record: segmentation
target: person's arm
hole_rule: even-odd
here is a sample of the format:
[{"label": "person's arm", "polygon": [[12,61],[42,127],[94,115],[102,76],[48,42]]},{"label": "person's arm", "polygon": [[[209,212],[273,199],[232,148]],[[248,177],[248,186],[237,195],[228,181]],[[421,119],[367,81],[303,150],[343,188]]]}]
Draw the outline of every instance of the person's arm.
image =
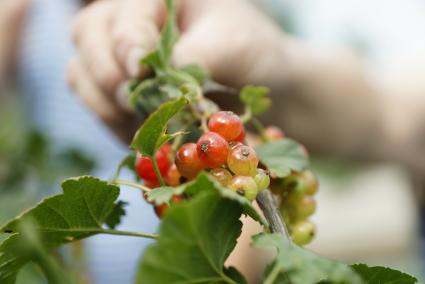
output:
[{"label": "person's arm", "polygon": [[[393,158],[402,161],[406,155],[420,156],[415,153],[405,154],[403,158],[395,157],[394,153],[407,152],[400,147],[400,142],[413,143],[420,138],[417,133],[406,137],[399,133],[395,134],[388,101],[396,97],[392,89],[370,83],[366,78],[361,59],[348,51],[342,51],[338,54],[321,54],[309,48],[301,41],[285,33],[271,20],[246,1],[242,0],[183,0],[178,2],[178,14],[182,35],[175,48],[173,59],[176,65],[198,63],[208,71],[214,80],[230,86],[240,87],[246,84],[259,84],[268,86],[272,89],[273,107],[263,120],[281,126],[291,136],[303,142],[310,148],[326,154],[367,159]],[[137,76],[142,78],[147,72],[137,62],[155,47],[165,15],[163,0],[129,0],[119,1],[101,0],[83,10],[75,21],[73,35],[78,51],[78,56],[71,65],[69,75],[70,83],[87,104],[109,124],[123,131],[128,121],[124,115],[128,113],[118,90],[121,83],[129,77]],[[403,113],[399,118],[410,122],[415,121]],[[425,147],[419,147],[416,151],[425,152]]]},{"label": "person's arm", "polygon": [[9,78],[13,68],[14,61],[16,58],[16,52],[19,40],[19,35],[24,16],[30,0],[2,0],[0,3],[0,94],[1,94],[7,79]]}]

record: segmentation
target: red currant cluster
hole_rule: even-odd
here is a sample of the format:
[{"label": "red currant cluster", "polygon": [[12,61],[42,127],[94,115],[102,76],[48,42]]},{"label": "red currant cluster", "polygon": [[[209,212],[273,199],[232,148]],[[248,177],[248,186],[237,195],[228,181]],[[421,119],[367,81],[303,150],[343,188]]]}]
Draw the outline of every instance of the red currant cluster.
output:
[{"label": "red currant cluster", "polygon": [[243,144],[245,137],[245,130],[241,119],[235,113],[228,111],[220,111],[212,115],[208,123],[209,132],[204,133],[196,143],[188,143],[183,145],[177,152],[175,161],[178,169],[181,175],[189,179],[193,178],[202,170],[206,170],[217,180],[223,185],[243,196],[251,201],[255,199],[259,190],[263,190],[268,187],[270,179],[265,171],[257,168],[259,161],[253,148]]},{"label": "red currant cluster", "polygon": [[[197,143],[186,143],[177,150],[173,164],[172,159],[171,146],[167,143],[158,150],[155,157],[159,171],[164,178],[165,183],[170,186],[178,186],[181,182],[193,179],[203,170],[208,172],[223,185],[243,196],[251,201],[255,199],[258,191],[268,188],[270,182],[270,178],[265,170],[258,168],[259,161],[253,148],[242,143],[245,139],[245,130],[241,119],[235,113],[228,111],[220,111],[211,116],[208,123],[209,131],[205,133],[198,139]],[[159,187],[159,181],[156,175],[152,161],[149,157],[138,156],[136,162],[136,169],[139,177],[145,181],[145,185],[151,188]],[[164,205],[154,207],[157,215],[161,217],[168,207],[165,203]],[[178,202],[184,198],[180,196],[175,196],[171,202]]]}]

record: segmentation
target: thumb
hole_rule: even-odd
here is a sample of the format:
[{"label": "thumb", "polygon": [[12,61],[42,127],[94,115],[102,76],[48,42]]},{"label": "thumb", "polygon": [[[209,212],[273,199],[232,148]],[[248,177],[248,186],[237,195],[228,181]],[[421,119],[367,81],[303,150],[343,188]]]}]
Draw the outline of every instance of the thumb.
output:
[{"label": "thumb", "polygon": [[165,6],[162,0],[124,0],[113,23],[112,35],[115,54],[118,61],[122,68],[127,72],[129,76],[135,77],[144,75],[147,70],[142,70],[138,61],[155,48],[159,39],[160,29],[164,20],[165,14]]}]

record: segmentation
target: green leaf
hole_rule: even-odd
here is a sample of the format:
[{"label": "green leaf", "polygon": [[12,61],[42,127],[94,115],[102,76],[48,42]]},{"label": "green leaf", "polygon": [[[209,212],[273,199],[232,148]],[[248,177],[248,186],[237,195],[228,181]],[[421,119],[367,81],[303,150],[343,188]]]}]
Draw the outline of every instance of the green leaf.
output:
[{"label": "green leaf", "polygon": [[163,204],[165,203],[169,203],[172,197],[176,192],[174,188],[165,186],[164,187],[154,188],[156,189],[150,191],[147,193],[148,199],[148,201],[152,202],[157,205]]},{"label": "green leaf", "polygon": [[418,280],[414,277],[402,272],[388,268],[384,267],[377,266],[373,267],[370,267],[364,264],[356,264],[351,266],[357,273],[357,274],[361,276],[366,284],[372,284],[376,283],[383,284],[391,284],[395,283],[400,284],[412,284],[417,283]]},{"label": "green leaf", "polygon": [[262,163],[267,167],[271,174],[280,178],[286,177],[290,174],[292,170],[297,171],[301,171],[308,166],[308,159],[303,151],[302,146],[293,140],[288,138],[280,140],[271,142],[260,145],[255,148],[257,155]]},{"label": "green leaf", "polygon": [[185,72],[191,76],[196,79],[199,84],[203,84],[209,77],[208,73],[202,68],[199,65],[195,64],[188,64],[190,65],[186,65],[180,68],[181,71]]},{"label": "green leaf", "polygon": [[25,263],[29,261],[29,257],[18,256],[13,253],[14,248],[19,245],[21,223],[33,219],[36,223],[36,228],[42,238],[44,247],[51,248],[100,233],[102,227],[106,220],[112,216],[111,213],[116,206],[115,202],[119,195],[120,189],[115,186],[95,178],[86,176],[79,178],[66,180],[62,185],[64,193],[46,199],[0,228],[0,233],[15,233],[1,244],[0,249],[0,283],[8,283]]},{"label": "green leaf", "polygon": [[142,63],[150,66],[154,69],[157,74],[161,74],[168,68],[174,45],[177,42],[179,35],[176,18],[176,12],[174,0],[166,0],[167,14],[167,18],[164,29],[161,33],[160,43],[158,49],[149,54],[144,58],[143,57]]},{"label": "green leaf", "polygon": [[233,267],[229,267],[225,269],[224,273],[236,282],[236,283],[241,284],[247,284],[247,282],[243,275],[235,268]]},{"label": "green leaf", "polygon": [[131,144],[131,147],[139,151],[142,155],[146,155],[150,157],[153,157],[157,149],[163,145],[168,140],[166,139],[170,139],[174,136],[172,135],[165,134],[167,125],[170,119],[180,111],[188,104],[188,100],[184,97],[179,98],[165,103],[160,106],[157,111],[151,114],[141,127],[137,132]]},{"label": "green leaf", "polygon": [[360,277],[348,265],[322,257],[293,244],[283,236],[276,234],[260,234],[253,237],[254,245],[261,248],[268,249],[277,250],[277,258],[264,276],[264,284],[288,283],[287,280],[292,284],[313,284],[325,280],[334,283],[340,283],[352,284],[363,283]]},{"label": "green leaf", "polygon": [[112,178],[112,180],[114,180],[118,178],[121,172],[124,168],[127,168],[133,172],[135,172],[135,167],[136,155],[133,153],[128,155],[123,159],[122,159],[117,168]]},{"label": "green leaf", "polygon": [[169,203],[173,195],[179,195],[184,193],[192,197],[205,192],[217,192],[224,198],[238,202],[243,208],[243,212],[262,224],[267,226],[267,222],[262,215],[257,212],[257,211],[247,199],[224,187],[213,178],[206,173],[200,173],[196,179],[188,183],[186,183],[177,188],[167,187],[161,187],[151,191],[148,194],[148,200],[157,204]]},{"label": "green leaf", "polygon": [[240,99],[245,105],[254,115],[258,115],[263,113],[268,110],[271,105],[271,99],[267,96],[270,91],[268,88],[260,86],[246,86],[241,90],[240,95]]},{"label": "green leaf", "polygon": [[122,217],[126,215],[126,212],[124,207],[128,205],[128,202],[120,201],[117,202],[111,212],[105,221],[105,223],[109,228],[113,229],[118,225],[122,222],[121,221]]},{"label": "green leaf", "polygon": [[239,220],[242,210],[240,204],[231,200],[221,198],[216,192],[205,192],[198,195],[190,201],[171,207],[160,225],[160,234],[157,243],[153,244],[146,250],[137,274],[136,283],[144,284],[153,283],[227,283],[236,284],[238,283],[226,274],[224,266],[225,261],[236,245],[236,241],[241,232],[242,224]]}]

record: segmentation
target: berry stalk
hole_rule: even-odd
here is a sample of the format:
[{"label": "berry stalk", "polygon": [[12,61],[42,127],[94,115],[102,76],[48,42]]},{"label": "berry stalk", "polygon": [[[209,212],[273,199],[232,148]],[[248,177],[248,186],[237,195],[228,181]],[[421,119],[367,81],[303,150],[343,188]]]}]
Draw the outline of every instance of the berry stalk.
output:
[{"label": "berry stalk", "polygon": [[272,233],[276,233],[280,234],[284,236],[289,240],[291,239],[288,229],[282,218],[276,205],[276,203],[269,189],[262,191],[258,193],[256,200],[265,217],[269,224],[269,227]]}]

